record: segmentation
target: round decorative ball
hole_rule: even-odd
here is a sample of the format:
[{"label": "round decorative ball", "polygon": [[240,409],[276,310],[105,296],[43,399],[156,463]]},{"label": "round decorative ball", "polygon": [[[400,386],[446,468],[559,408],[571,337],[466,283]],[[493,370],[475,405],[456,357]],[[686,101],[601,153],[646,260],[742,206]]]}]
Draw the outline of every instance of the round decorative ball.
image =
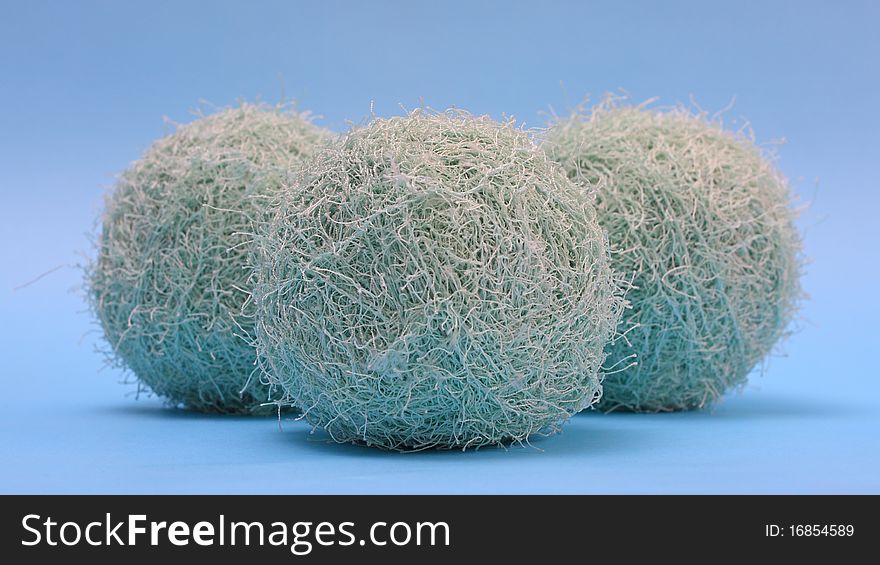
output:
[{"label": "round decorative ball", "polygon": [[563,421],[598,399],[604,346],[617,326],[623,305],[616,275],[609,266],[608,243],[597,222],[591,196],[579,189],[533,144],[528,133],[508,123],[455,111],[440,113],[416,111],[406,116],[374,120],[315,157],[275,198],[273,219],[257,231],[253,295],[257,307],[257,347],[269,378],[314,426],[325,428],[333,439],[391,449],[464,448],[525,441],[533,434],[555,432]]},{"label": "round decorative ball", "polygon": [[256,178],[268,170],[296,167],[330,138],[330,134],[309,122],[308,117],[282,108],[245,104],[237,108],[227,109],[178,127],[174,133],[154,143],[140,160],[123,173],[106,201],[102,230],[97,240],[97,258],[88,269],[86,282],[92,307],[110,345],[112,361],[132,372],[138,384],[173,404],[205,412],[252,413],[269,399],[269,387],[255,375],[256,352],[244,337],[253,332],[253,315],[245,305],[247,297],[247,241],[264,204]]},{"label": "round decorative ball", "polygon": [[634,353],[637,365],[606,375],[600,409],[655,412],[703,407],[740,384],[786,332],[801,294],[799,281],[801,245],[787,181],[751,139],[683,110],[658,112],[604,102],[587,114],[576,114],[552,127],[544,144],[550,156],[564,166],[570,178],[590,189],[598,186],[597,215],[612,244],[612,265],[624,275],[631,274],[633,287],[626,296],[633,306],[620,325],[623,336],[608,346],[608,364],[623,368]]}]

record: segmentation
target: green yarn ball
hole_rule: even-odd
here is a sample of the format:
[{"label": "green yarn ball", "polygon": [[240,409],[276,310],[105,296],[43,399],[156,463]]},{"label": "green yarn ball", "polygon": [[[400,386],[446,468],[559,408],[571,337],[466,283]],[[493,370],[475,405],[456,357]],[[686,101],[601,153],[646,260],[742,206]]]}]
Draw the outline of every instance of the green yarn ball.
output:
[{"label": "green yarn ball", "polygon": [[515,125],[453,111],[442,113],[416,111],[405,117],[373,120],[309,162],[274,199],[272,220],[258,230],[253,290],[260,358],[270,381],[285,392],[284,401],[300,408],[309,423],[326,429],[333,439],[391,449],[464,448],[526,441],[532,434],[553,432],[569,417],[598,399],[604,346],[618,324],[623,302],[617,279],[609,265],[607,241],[596,220],[591,197],[577,187]]},{"label": "green yarn ball", "polygon": [[598,187],[597,205],[599,222],[608,232],[613,249],[612,264],[621,274],[633,274],[633,289],[626,295],[633,306],[619,328],[626,335],[608,347],[608,365],[623,364],[635,352],[637,365],[606,375],[600,409],[656,412],[703,407],[744,382],[752,369],[766,356],[785,333],[801,294],[799,282],[801,245],[786,179],[751,140],[682,110],[659,112],[604,102],[587,114],[578,113],[553,125],[544,144],[550,156],[564,166],[570,178],[591,189]]},{"label": "green yarn ball", "polygon": [[93,310],[109,343],[112,362],[131,371],[139,384],[172,404],[206,412],[252,413],[269,399],[269,387],[253,375],[257,354],[244,338],[252,332],[253,317],[241,308],[247,297],[247,241],[263,205],[255,178],[268,169],[296,167],[330,137],[329,133],[311,124],[305,115],[282,109],[246,104],[179,126],[174,133],[154,143],[141,159],[124,172],[106,201],[102,230],[97,242],[97,258],[88,269],[86,282]]}]

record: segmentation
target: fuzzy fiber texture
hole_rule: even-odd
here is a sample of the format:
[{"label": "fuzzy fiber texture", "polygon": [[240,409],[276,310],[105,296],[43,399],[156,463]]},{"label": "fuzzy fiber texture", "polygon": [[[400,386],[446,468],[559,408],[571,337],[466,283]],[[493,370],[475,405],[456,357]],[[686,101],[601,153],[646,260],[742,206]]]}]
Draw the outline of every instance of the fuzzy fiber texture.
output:
[{"label": "fuzzy fiber texture", "polygon": [[526,441],[533,434],[554,432],[571,415],[594,403],[599,395],[603,349],[616,328],[624,305],[617,279],[609,265],[608,243],[596,220],[591,196],[576,187],[516,125],[454,111],[439,113],[418,110],[404,117],[378,119],[349,133],[342,143],[323,152],[280,192],[274,204],[274,217],[257,236],[254,292],[260,358],[268,374],[312,425],[325,428],[333,439],[399,450],[476,447]]},{"label": "fuzzy fiber texture", "polygon": [[799,280],[801,244],[787,182],[770,160],[745,134],[726,131],[721,125],[682,109],[660,112],[625,106],[608,99],[590,112],[577,112],[553,125],[544,144],[550,156],[563,165],[570,177],[585,187],[599,186],[597,203],[600,224],[608,230],[613,249],[612,265],[623,274],[632,274],[633,289],[627,295],[633,307],[620,326],[626,337],[609,345],[609,363],[619,363],[635,353],[638,364],[607,376],[599,409],[658,412],[702,407],[746,381],[748,375],[785,333],[801,297]]},{"label": "fuzzy fiber texture", "polygon": [[227,109],[178,127],[174,133],[158,141],[121,176],[106,202],[101,233],[97,240],[97,259],[87,268],[86,283],[93,310],[110,346],[110,361],[132,371],[139,386],[165,398],[169,404],[217,413],[253,413],[269,400],[269,387],[254,375],[256,353],[244,337],[252,332],[253,316],[241,310],[247,298],[247,235],[260,213],[259,186],[252,181],[268,169],[297,167],[332,136],[309,122],[308,117],[285,108],[246,104]]}]

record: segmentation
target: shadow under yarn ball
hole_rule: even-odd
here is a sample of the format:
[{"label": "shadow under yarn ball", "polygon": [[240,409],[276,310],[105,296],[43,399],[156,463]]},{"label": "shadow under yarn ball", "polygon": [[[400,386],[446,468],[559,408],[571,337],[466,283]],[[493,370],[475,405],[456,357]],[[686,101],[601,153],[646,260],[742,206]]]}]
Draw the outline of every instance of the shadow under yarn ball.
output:
[{"label": "shadow under yarn ball", "polygon": [[553,125],[544,144],[549,155],[564,166],[570,177],[585,187],[599,186],[597,198],[598,219],[612,243],[612,266],[624,275],[633,275],[633,289],[626,295],[633,307],[624,317],[620,330],[626,335],[609,346],[609,366],[635,354],[637,365],[606,376],[600,410],[664,411],[702,407],[747,380],[748,373],[766,356],[785,333],[801,295],[799,279],[801,246],[787,181],[751,140],[683,110],[660,112],[619,105],[608,99],[588,113],[577,113]]},{"label": "shadow under yarn ball", "polygon": [[95,261],[88,267],[87,284],[91,306],[104,331],[112,361],[132,372],[141,386],[166,399],[168,403],[207,412],[252,413],[269,399],[269,389],[255,373],[255,350],[242,336],[252,332],[252,315],[241,308],[247,297],[246,242],[264,202],[253,180],[267,170],[294,168],[332,136],[308,121],[308,117],[283,108],[244,104],[179,126],[174,133],[154,143],[144,155],[124,172],[107,198]]},{"label": "shadow under yarn ball", "polygon": [[561,422],[597,400],[605,345],[617,326],[623,304],[617,279],[609,265],[607,241],[596,220],[591,196],[579,189],[514,125],[455,111],[440,113],[416,111],[406,116],[375,120],[317,156],[275,197],[273,219],[258,230],[253,290],[260,358],[271,382],[285,391],[284,401],[299,407],[310,424],[325,428],[336,441],[360,443],[390,449],[463,448],[523,441],[533,434],[554,432]]}]

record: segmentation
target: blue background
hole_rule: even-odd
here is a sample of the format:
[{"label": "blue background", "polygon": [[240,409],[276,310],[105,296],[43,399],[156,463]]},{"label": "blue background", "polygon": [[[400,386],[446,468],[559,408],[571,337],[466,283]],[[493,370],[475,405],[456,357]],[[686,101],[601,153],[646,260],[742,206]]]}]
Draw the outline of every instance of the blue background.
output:
[{"label": "blue background", "polygon": [[[873,355],[878,353],[878,180],[879,3],[865,2],[343,2],[0,2],[0,270],[0,345],[2,352],[0,403],[0,492],[214,492],[218,493],[443,492],[676,492],[880,492],[880,376]],[[371,100],[378,115],[400,113],[399,105],[455,106],[499,117],[512,114],[529,125],[541,125],[551,105],[561,112],[584,97],[622,88],[637,101],[656,96],[666,105],[695,99],[704,108],[717,111],[737,96],[728,120],[750,120],[760,141],[787,140],[778,153],[797,193],[813,206],[801,219],[811,263],[803,283],[812,297],[805,306],[799,332],[742,393],[733,394],[711,411],[662,415],[578,415],[559,436],[535,442],[537,448],[401,454],[330,444],[303,423],[260,419],[211,417],[163,408],[157,399],[137,399],[93,349],[98,339],[81,298],[78,270],[67,266],[23,289],[12,288],[53,267],[77,263],[113,177],[170,128],[161,118],[187,122],[201,99],[223,106],[242,98],[276,101],[284,94],[324,118],[318,122],[340,132],[369,115]]]}]

